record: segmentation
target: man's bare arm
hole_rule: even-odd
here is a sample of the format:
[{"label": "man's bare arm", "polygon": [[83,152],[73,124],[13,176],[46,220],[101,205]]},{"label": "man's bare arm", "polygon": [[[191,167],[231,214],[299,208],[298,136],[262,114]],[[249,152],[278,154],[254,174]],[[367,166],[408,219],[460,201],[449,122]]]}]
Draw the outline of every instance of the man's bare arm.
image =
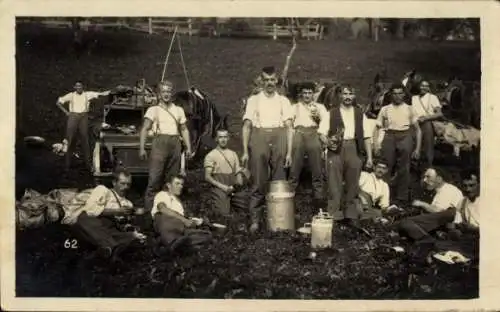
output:
[{"label": "man's bare arm", "polygon": [[251,133],[252,122],[248,119],[244,121],[242,129],[242,137],[243,153],[248,153],[248,149],[249,141]]},{"label": "man's bare arm", "polygon": [[173,217],[181,221],[187,227],[189,227],[193,225],[193,221],[190,220],[186,218],[182,215],[173,210],[168,208],[165,203],[159,203],[157,207],[161,213],[168,216]]},{"label": "man's bare arm", "polygon": [[186,147],[188,151],[192,152],[192,148],[190,138],[190,134],[186,124],[182,124],[181,126],[180,124],[180,130],[182,138]]},{"label": "man's bare arm", "polygon": [[212,167],[206,167],[205,170],[205,180],[211,184],[212,185],[224,191],[226,191],[226,188],[230,186],[228,185],[226,185],[215,180],[212,175],[213,169]]},{"label": "man's bare arm", "polygon": [[140,134],[140,149],[143,150],[145,149],[145,144],[148,133],[151,130],[153,123],[150,119],[146,118],[144,118],[143,126],[142,126]]}]

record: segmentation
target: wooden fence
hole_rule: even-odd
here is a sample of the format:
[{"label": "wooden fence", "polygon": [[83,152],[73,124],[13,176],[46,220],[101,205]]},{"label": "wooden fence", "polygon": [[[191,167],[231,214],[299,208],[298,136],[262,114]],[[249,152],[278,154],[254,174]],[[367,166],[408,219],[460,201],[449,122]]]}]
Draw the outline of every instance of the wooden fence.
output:
[{"label": "wooden fence", "polygon": [[[281,25],[276,23],[270,24],[253,25],[240,29],[231,28],[231,24],[224,24],[204,22],[199,19],[185,18],[186,19],[174,18],[149,18],[137,19],[117,18],[111,19],[101,18],[81,19],[79,25],[82,30],[99,30],[115,28],[129,29],[150,34],[173,33],[177,26],[177,33],[182,35],[193,36],[204,34],[210,36],[217,36],[256,37],[271,38],[275,40],[282,38],[292,37],[293,34],[297,34],[299,38],[310,40],[319,40],[324,39],[324,26],[317,23],[299,26]],[[70,18],[39,18],[33,19],[26,18],[22,19],[18,19],[18,23],[37,23],[49,28],[71,28],[73,25]]]}]

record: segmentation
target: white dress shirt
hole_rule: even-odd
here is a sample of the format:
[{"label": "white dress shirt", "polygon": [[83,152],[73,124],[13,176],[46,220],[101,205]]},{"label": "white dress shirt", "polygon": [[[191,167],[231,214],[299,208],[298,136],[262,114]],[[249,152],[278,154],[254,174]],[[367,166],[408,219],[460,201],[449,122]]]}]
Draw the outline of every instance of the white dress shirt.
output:
[{"label": "white dress shirt", "polygon": [[328,112],[323,104],[313,102],[309,104],[306,104],[302,102],[299,102],[293,105],[292,105],[294,113],[294,127],[302,126],[303,127],[318,127],[318,125],[311,116],[311,110],[316,109],[320,117],[320,120],[325,119]]},{"label": "white dress shirt", "polygon": [[475,202],[470,201],[470,199],[466,197],[464,197],[463,209],[461,212],[462,218],[462,222],[463,222],[467,225],[474,228],[479,228],[480,220],[479,218],[480,214],[479,205],[480,207],[480,197],[478,197],[473,201]]},{"label": "white dress shirt", "polygon": [[99,97],[100,93],[92,91],[83,91],[80,95],[76,92],[71,92],[59,98],[58,101],[60,104],[69,103],[69,112],[76,113],[84,113],[89,111],[90,101]]},{"label": "white dress shirt", "polygon": [[290,101],[285,97],[275,92],[270,98],[263,92],[258,93],[258,94],[250,96],[247,101],[247,104],[243,120],[250,120],[253,126],[259,128],[275,128],[284,127],[286,120],[293,120],[294,114]]},{"label": "white dress shirt", "polygon": [[436,207],[442,211],[452,207],[457,209],[457,214],[456,212],[454,223],[461,223],[462,219],[460,211],[461,205],[463,198],[463,193],[457,187],[453,185],[448,183],[444,183],[441,187],[436,190],[436,193],[431,204]]},{"label": "white dress shirt", "polygon": [[362,171],[360,175],[359,184],[361,191],[365,192],[371,196],[373,202],[379,205],[381,209],[385,209],[389,207],[390,191],[388,184],[382,179],[377,178],[374,173],[370,173]]},{"label": "white dress shirt", "polygon": [[435,113],[437,109],[442,107],[440,102],[437,96],[431,93],[427,93],[423,96],[417,95],[412,96],[412,106],[414,109],[417,118],[431,115]]},{"label": "white dress shirt", "polygon": [[[353,106],[349,107],[345,107],[341,105],[340,107],[340,111],[344,125],[344,140],[350,140],[355,138],[355,111]],[[323,135],[328,135],[329,130],[330,126],[330,112],[325,117],[325,118],[321,120],[319,127],[318,132]],[[365,139],[371,138],[374,130],[369,126],[371,125],[367,119],[367,118],[363,113],[363,130]]]},{"label": "white dress shirt", "polygon": [[179,199],[175,196],[165,191],[159,191],[154,198],[153,209],[152,207],[151,215],[154,217],[157,212],[161,212],[157,206],[161,203],[165,204],[167,208],[176,212],[184,216],[184,209],[182,204]]},{"label": "white dress shirt", "polygon": [[148,108],[146,112],[144,117],[152,121],[153,123],[152,129],[150,134],[180,135],[178,125],[186,124],[186,117],[183,108],[174,104],[169,107],[167,113],[167,109],[158,105],[153,106]]}]

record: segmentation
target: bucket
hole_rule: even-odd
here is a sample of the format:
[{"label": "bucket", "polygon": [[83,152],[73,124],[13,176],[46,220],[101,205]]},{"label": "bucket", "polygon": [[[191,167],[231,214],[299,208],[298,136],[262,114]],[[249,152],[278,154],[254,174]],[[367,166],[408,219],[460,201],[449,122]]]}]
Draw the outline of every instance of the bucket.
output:
[{"label": "bucket", "polygon": [[272,231],[289,230],[295,230],[295,215],[294,198],[295,194],[291,190],[289,183],[285,180],[279,180],[277,181],[271,181],[269,188],[269,192],[266,197],[268,229]]},{"label": "bucket", "polygon": [[321,212],[318,215],[314,216],[312,222],[304,224],[305,228],[311,227],[311,247],[316,249],[327,248],[333,247],[332,246],[333,218],[330,214]]}]

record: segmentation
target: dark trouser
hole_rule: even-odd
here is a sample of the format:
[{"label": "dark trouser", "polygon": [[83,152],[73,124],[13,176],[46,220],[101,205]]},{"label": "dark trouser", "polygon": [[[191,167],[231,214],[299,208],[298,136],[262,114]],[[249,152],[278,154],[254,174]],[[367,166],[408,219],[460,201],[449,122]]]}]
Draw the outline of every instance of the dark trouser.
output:
[{"label": "dark trouser", "polygon": [[387,130],[382,143],[382,156],[387,162],[389,170],[387,174],[386,181],[389,182],[393,171],[395,168],[397,176],[395,182],[397,186],[396,189],[395,199],[406,202],[409,200],[410,172],[411,156],[413,149],[413,138],[411,130],[399,131],[391,130]]},{"label": "dark trouser", "polygon": [[197,229],[186,228],[183,223],[179,219],[159,213],[156,213],[154,217],[154,227],[156,231],[160,236],[161,242],[165,245],[169,245],[181,237],[186,236],[190,238],[190,243],[192,246],[207,243],[212,240],[212,236],[211,232]]},{"label": "dark trouser", "polygon": [[89,140],[88,129],[88,113],[71,113],[70,111],[67,121],[66,138],[68,142],[68,147],[65,159],[65,163],[67,170],[71,164],[71,159],[74,152],[76,135],[79,133],[84,159],[89,169],[92,168],[91,161],[91,157]]},{"label": "dark trouser", "polygon": [[449,223],[453,222],[455,217],[456,209],[452,208],[448,208],[448,209],[440,212],[432,213],[427,213],[420,215],[403,219],[399,224],[399,230],[415,240],[418,240],[424,237],[429,236],[429,232],[436,230],[444,226]]},{"label": "dark trouser", "polygon": [[[230,215],[231,211],[231,202],[232,196],[221,189],[216,187],[211,187],[208,194],[210,204],[211,204],[212,211],[211,211],[214,215],[218,215],[226,217]],[[214,179],[219,182],[231,186],[236,184],[236,178],[235,174],[213,174]]]},{"label": "dark trouser", "polygon": [[357,198],[359,191],[359,180],[362,167],[362,161],[358,154],[355,140],[344,140],[343,145],[339,153],[334,153],[328,150],[326,164],[328,195],[328,212],[334,215],[334,219],[355,219],[359,218],[359,214]]},{"label": "dark trouser", "polygon": [[113,248],[122,243],[127,243],[135,239],[131,232],[122,232],[117,229],[114,222],[111,219],[103,217],[91,217],[86,212],[82,212],[79,216],[76,223],[73,225],[73,229],[84,239],[90,243],[98,247],[108,247]]},{"label": "dark trouser", "polygon": [[435,132],[431,121],[426,121],[420,124],[422,136],[422,143],[421,158],[420,156],[422,169],[430,168],[433,164],[434,156]]},{"label": "dark trouser", "polygon": [[174,135],[159,135],[154,138],[151,151],[149,157],[149,172],[148,183],[145,194],[145,210],[148,212],[152,210],[155,194],[159,192],[171,176],[179,174],[181,166],[181,142],[178,136]]},{"label": "dark trouser", "polygon": [[361,219],[373,219],[382,216],[381,210],[377,208],[377,206],[373,201],[370,195],[364,191],[360,190],[359,194],[357,199],[359,204],[358,209],[360,214],[359,217]]},{"label": "dark trouser", "polygon": [[250,168],[253,179],[252,180],[251,193],[249,206],[252,222],[259,222],[262,212],[261,208],[267,189],[269,178],[272,180],[286,180],[286,172],[284,165],[287,148],[287,130],[284,128],[257,128],[253,127],[249,146],[251,151],[250,164]]},{"label": "dark trouser", "polygon": [[303,169],[305,156],[308,155],[308,163],[310,167],[312,176],[312,183],[313,195],[315,199],[323,199],[322,156],[322,152],[321,145],[317,128],[309,127],[311,128],[299,127],[295,131],[293,145],[292,164],[290,172],[290,183],[293,190],[295,190],[299,183],[300,175]]}]

